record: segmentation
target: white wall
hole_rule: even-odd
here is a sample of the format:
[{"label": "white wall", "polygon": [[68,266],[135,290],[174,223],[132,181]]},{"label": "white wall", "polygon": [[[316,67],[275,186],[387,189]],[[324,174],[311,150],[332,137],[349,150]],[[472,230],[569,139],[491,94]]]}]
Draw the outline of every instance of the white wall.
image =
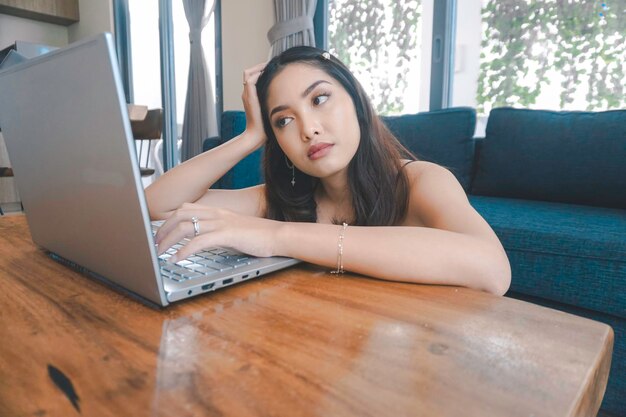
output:
[{"label": "white wall", "polygon": [[57,25],[8,15],[0,14],[0,50],[18,40],[19,40],[61,47],[78,40],[87,37],[106,31],[113,32],[113,18],[112,1],[104,0],[79,0],[79,7],[80,21],[69,26]]},{"label": "white wall", "polygon": [[272,0],[223,0],[222,5],[222,33],[224,110],[244,110],[241,100],[243,73],[244,69],[251,67],[258,63],[267,61],[269,56],[269,42],[266,34],[274,23],[274,8]]},{"label": "white wall", "polygon": [[18,40],[44,44],[59,47],[67,45],[68,41],[68,31],[67,27],[49,23],[41,22],[3,14],[0,14],[0,50]]},{"label": "white wall", "polygon": [[95,35],[102,32],[113,32],[114,28],[113,9],[112,0],[79,0],[79,9],[80,21],[69,26],[68,31],[68,39],[70,43]]}]

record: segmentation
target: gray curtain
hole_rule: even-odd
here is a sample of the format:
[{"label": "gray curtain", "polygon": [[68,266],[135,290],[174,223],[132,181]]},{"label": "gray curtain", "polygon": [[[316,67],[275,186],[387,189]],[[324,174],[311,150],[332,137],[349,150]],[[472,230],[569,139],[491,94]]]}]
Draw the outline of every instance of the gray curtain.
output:
[{"label": "gray curtain", "polygon": [[[213,90],[212,81],[209,76],[201,41],[202,30],[207,24],[215,6],[215,0],[183,0],[185,13],[190,29],[189,35],[190,45],[190,62],[182,134],[181,160],[184,161],[193,157],[202,152],[202,144],[205,138],[218,135],[217,128],[215,105],[213,98]],[[207,13],[207,2],[211,5]]]},{"label": "gray curtain", "polygon": [[289,48],[295,46],[315,46],[313,19],[316,7],[317,0],[274,0],[275,12],[275,24],[268,33],[268,39],[271,45],[270,56],[274,57]]}]

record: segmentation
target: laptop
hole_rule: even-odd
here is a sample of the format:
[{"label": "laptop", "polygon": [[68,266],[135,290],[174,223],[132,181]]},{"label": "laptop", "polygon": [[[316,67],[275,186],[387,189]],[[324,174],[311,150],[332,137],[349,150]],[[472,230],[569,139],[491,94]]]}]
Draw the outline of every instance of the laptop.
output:
[{"label": "laptop", "polygon": [[154,241],[154,227],[150,221],[141,180],[136,151],[118,68],[112,35],[104,33],[0,71],[0,129],[5,141],[33,240],[54,258],[108,284],[114,288],[151,305],[166,307],[169,303],[236,284],[296,264],[298,260],[283,257],[255,258],[223,248],[214,248],[201,253],[185,265],[174,265],[157,256]]}]

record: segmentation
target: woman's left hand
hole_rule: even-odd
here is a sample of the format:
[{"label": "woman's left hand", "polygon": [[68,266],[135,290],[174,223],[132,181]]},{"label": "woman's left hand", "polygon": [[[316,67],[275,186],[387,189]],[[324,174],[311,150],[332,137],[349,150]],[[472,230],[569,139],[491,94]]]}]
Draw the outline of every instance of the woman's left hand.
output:
[{"label": "woman's left hand", "polygon": [[[171,215],[158,231],[155,239],[158,246],[158,255],[162,254],[173,245],[186,238],[191,240],[167,261],[176,262],[185,259],[195,253],[207,248],[226,247],[251,255],[261,257],[273,256],[276,238],[280,222],[257,217],[241,215],[225,209],[209,207],[197,204],[185,203]],[[194,237],[194,226],[192,222],[193,216],[198,219],[199,234]]]}]

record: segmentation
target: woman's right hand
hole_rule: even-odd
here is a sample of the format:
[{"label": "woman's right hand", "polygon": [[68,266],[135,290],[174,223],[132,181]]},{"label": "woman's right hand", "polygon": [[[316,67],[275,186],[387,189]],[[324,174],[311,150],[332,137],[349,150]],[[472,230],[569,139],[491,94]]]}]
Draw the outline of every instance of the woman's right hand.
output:
[{"label": "woman's right hand", "polygon": [[260,105],[256,89],[256,83],[267,63],[261,63],[244,71],[244,76],[243,83],[244,87],[242,95],[242,99],[246,116],[246,129],[245,134],[249,139],[257,142],[257,147],[262,146],[267,139],[264,129]]}]

